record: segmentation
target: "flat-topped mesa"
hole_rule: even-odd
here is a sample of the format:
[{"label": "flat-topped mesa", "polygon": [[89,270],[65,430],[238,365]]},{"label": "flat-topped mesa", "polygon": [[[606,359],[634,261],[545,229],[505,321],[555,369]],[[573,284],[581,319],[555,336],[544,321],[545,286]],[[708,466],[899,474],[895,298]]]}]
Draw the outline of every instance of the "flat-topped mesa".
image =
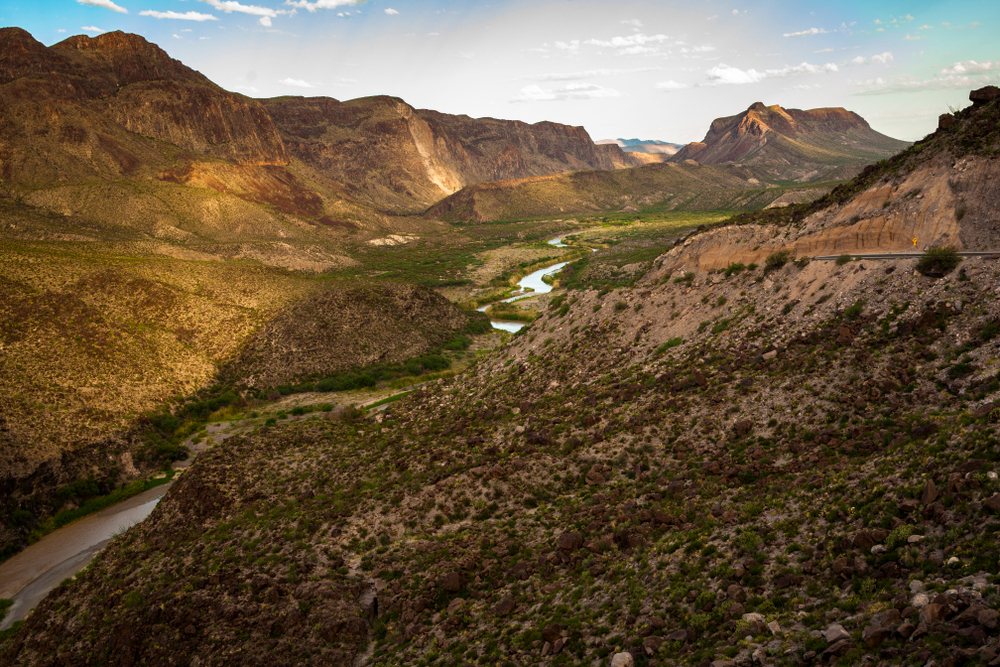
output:
[{"label": "flat-topped mesa", "polygon": [[720,164],[730,162],[754,164],[776,163],[802,166],[811,164],[824,165],[865,164],[890,155],[908,145],[875,132],[860,115],[839,107],[807,110],[785,109],[778,105],[769,106],[757,101],[740,114],[713,120],[703,141],[689,144],[676,153],[669,161],[678,162],[693,158],[702,164]]},{"label": "flat-topped mesa", "polygon": [[106,115],[129,131],[175,144],[188,150],[251,165],[287,163],[289,159],[279,135],[264,107],[257,101],[222,89],[200,73],[171,58],[165,51],[137,35],[120,32],[106,33],[93,38],[83,35],[74,36],[50,47],[45,47],[25,31],[17,28],[4,28],[0,33],[0,94],[5,100],[29,106],[60,100],[77,104]]}]

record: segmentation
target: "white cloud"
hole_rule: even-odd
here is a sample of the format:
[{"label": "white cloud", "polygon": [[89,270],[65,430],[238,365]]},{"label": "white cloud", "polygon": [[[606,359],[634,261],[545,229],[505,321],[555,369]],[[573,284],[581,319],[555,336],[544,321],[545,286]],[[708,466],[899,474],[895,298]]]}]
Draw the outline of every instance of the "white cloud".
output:
[{"label": "white cloud", "polygon": [[620,97],[621,93],[616,90],[595,84],[583,83],[570,83],[561,88],[551,89],[544,89],[536,84],[529,85],[521,89],[509,102],[559,101]]},{"label": "white cloud", "polygon": [[871,63],[887,64],[889,62],[893,60],[893,54],[890,52],[884,52],[881,54],[873,55],[870,60]]},{"label": "white cloud", "polygon": [[182,37],[177,34],[173,34],[172,37],[179,40],[183,39]]},{"label": "white cloud", "polygon": [[95,26],[84,26],[80,28],[80,29],[86,32],[104,33],[106,31]]},{"label": "white cloud", "polygon": [[916,29],[918,30],[929,30],[933,29],[933,27],[929,25],[926,24],[920,27]]},{"label": "white cloud", "polygon": [[661,43],[669,41],[669,37],[663,34],[653,35],[640,34],[613,37],[609,40],[603,40],[591,39],[584,42],[584,44],[602,47],[621,48],[625,48],[633,46],[640,46],[653,43]]},{"label": "white cloud", "polygon": [[709,16],[706,20],[711,21],[716,19],[719,18],[718,14],[714,14],[716,15]]},{"label": "white cloud", "polygon": [[743,70],[723,64],[714,67],[707,72],[710,85],[731,84],[743,84],[759,82],[766,78],[766,74],[757,71],[753,69]]},{"label": "white cloud", "polygon": [[792,37],[812,35],[821,34],[828,34],[828,31],[818,28],[814,27],[803,31],[788,33],[784,33],[782,37]]},{"label": "white cloud", "polygon": [[907,34],[904,39],[910,41],[917,41],[923,39],[925,37],[917,35],[913,36]]},{"label": "white cloud", "polygon": [[392,8],[386,8],[383,12],[387,15],[398,15],[399,13],[398,11]]},{"label": "white cloud", "polygon": [[286,78],[279,81],[279,83],[295,87],[304,88],[315,88],[315,85],[306,81],[290,78]]},{"label": "white cloud", "polygon": [[621,23],[625,25],[629,25],[633,26],[633,28],[637,30],[643,27],[642,21],[638,19],[630,19],[628,20],[622,20]]},{"label": "white cloud", "polygon": [[110,0],[77,0],[77,2],[81,4],[105,8],[120,13],[128,14],[128,10],[116,4]]},{"label": "white cloud", "polygon": [[580,46],[580,40],[572,40],[569,42],[555,41],[554,44],[558,49],[570,51],[577,51]]},{"label": "white cloud", "polygon": [[862,56],[858,56],[856,57],[850,61],[851,64],[858,65],[864,64],[868,61]]},{"label": "white cloud", "polygon": [[202,22],[203,21],[214,21],[219,20],[214,15],[206,14],[190,11],[182,14],[177,12],[171,11],[162,12],[153,10],[143,10],[140,15],[153,17],[157,19],[164,19],[187,20]]},{"label": "white cloud", "polygon": [[57,32],[60,33],[64,33],[67,31],[64,29],[58,29]]},{"label": "white cloud", "polygon": [[771,69],[760,71],[753,69],[744,70],[721,63],[707,71],[708,81],[707,85],[746,84],[759,82],[769,78],[784,78],[789,76],[805,74],[819,74],[839,71],[837,67],[833,62],[822,65],[814,65],[804,62],[798,65],[789,66],[779,69]]},{"label": "white cloud", "polygon": [[738,14],[740,13],[738,9],[733,9],[732,11],[732,15],[736,16],[740,15]]},{"label": "white cloud", "polygon": [[978,62],[974,60],[959,62],[951,66],[940,71],[940,75],[950,76],[989,72],[995,69],[1000,69],[1000,61],[993,63],[989,61],[983,62]]},{"label": "white cloud", "polygon": [[200,0],[215,9],[228,14],[234,12],[258,16],[263,16],[273,18],[284,12],[280,12],[270,8],[252,5],[244,5],[234,0]]},{"label": "white cloud", "polygon": [[832,48],[826,48],[819,50],[813,52],[816,54],[833,52],[835,50]]},{"label": "white cloud", "polygon": [[564,73],[554,73],[524,76],[520,79],[539,81],[570,81],[587,79],[604,76],[613,76],[631,73],[639,73],[659,70],[661,68],[647,67],[642,68],[617,69],[609,68],[603,68]]},{"label": "white cloud", "polygon": [[265,27],[272,27],[272,21],[271,17],[267,16],[263,16],[258,20],[259,24]]},{"label": "white cloud", "polygon": [[311,2],[308,0],[285,0],[285,4],[297,8],[305,9],[311,13],[315,12],[322,9],[332,9],[344,6],[351,6],[367,2],[367,0],[316,0]]},{"label": "white cloud", "polygon": [[666,81],[655,84],[655,88],[658,90],[667,91],[672,91],[685,89],[691,86],[688,84],[680,83],[673,80]]}]

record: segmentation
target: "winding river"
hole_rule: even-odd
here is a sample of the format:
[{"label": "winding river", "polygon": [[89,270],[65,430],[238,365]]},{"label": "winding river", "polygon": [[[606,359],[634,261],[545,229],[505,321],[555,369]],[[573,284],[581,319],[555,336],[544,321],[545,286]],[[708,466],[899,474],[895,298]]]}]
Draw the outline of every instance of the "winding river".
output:
[{"label": "winding river", "polygon": [[[520,293],[494,303],[507,303],[516,301],[552,291],[552,286],[544,282],[542,278],[559,272],[569,262],[560,262],[538,270],[527,275],[516,284]],[[490,319],[493,328],[511,332],[516,332],[526,326],[524,322],[508,320]],[[559,248],[568,247],[563,241],[563,237],[557,237],[546,241],[551,245]],[[476,309],[484,313],[491,303]]]}]

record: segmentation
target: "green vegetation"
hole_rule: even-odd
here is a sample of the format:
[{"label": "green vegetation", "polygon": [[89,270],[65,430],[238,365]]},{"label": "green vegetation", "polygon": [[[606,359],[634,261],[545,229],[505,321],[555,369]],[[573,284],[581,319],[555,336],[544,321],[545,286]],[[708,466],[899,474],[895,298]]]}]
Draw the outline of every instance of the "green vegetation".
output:
[{"label": "green vegetation", "polygon": [[792,252],[787,250],[779,250],[768,255],[765,261],[765,272],[769,272],[777,270],[783,267],[789,262],[793,260],[794,256]]},{"label": "green vegetation", "polygon": [[841,266],[845,265],[853,260],[853,257],[849,254],[842,254],[836,258],[835,262],[837,266]]},{"label": "green vegetation", "polygon": [[942,277],[956,268],[961,261],[961,257],[953,246],[945,246],[943,247],[934,247],[930,248],[922,254],[916,265],[916,270],[926,276],[938,278]]}]

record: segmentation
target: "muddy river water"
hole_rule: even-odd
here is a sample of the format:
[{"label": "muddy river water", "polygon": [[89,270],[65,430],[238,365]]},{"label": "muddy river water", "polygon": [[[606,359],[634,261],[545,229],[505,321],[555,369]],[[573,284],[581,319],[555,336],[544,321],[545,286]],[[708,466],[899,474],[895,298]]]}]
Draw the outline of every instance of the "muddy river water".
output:
[{"label": "muddy river water", "polygon": [[83,569],[111,538],[143,520],[150,514],[172,483],[168,483],[152,489],[54,531],[0,565],[0,598],[13,598],[14,602],[2,624],[0,630],[7,629],[14,622],[23,619],[48,593],[65,579]]}]

